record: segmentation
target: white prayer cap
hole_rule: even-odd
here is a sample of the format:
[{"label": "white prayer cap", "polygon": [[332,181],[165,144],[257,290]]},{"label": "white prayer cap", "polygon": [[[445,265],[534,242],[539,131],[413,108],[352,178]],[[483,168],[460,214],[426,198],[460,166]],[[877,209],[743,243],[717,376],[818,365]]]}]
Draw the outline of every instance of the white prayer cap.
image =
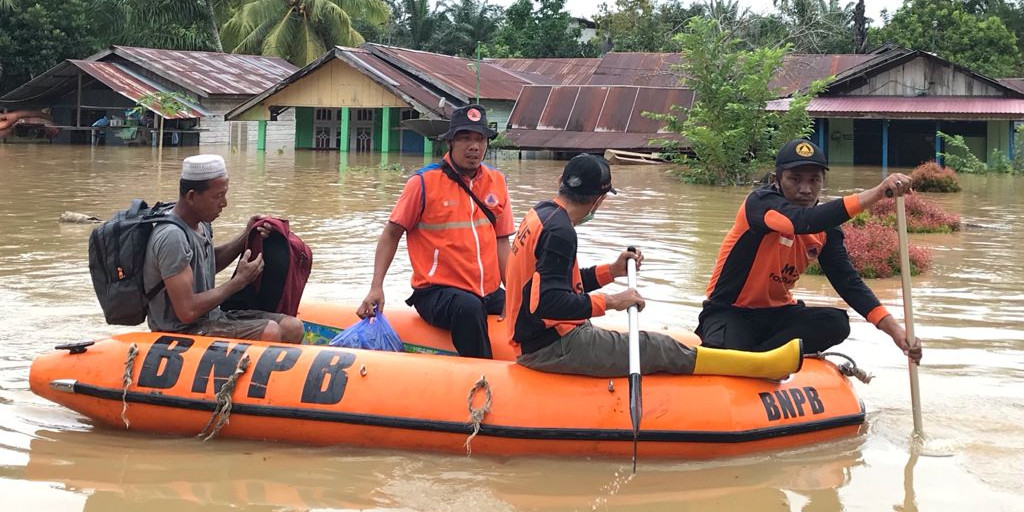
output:
[{"label": "white prayer cap", "polygon": [[186,158],[182,164],[181,179],[193,181],[205,181],[221,177],[227,176],[227,169],[223,158],[219,155],[205,154],[207,155],[197,155]]}]

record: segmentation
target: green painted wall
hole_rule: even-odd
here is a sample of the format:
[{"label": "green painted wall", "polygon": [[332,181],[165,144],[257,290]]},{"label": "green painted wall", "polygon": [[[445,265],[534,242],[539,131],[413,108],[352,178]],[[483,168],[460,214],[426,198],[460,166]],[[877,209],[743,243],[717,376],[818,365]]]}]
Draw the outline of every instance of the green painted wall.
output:
[{"label": "green painted wall", "polygon": [[1003,155],[1008,157],[1010,144],[1009,135],[1010,125],[1010,121],[989,121],[987,124],[987,152],[983,155],[977,155],[983,160],[990,164],[994,163],[991,158],[993,150],[999,150]]},{"label": "green painted wall", "polygon": [[853,119],[828,119],[827,150],[827,156],[830,164],[852,164],[854,160],[854,124]]},{"label": "green painted wall", "polygon": [[314,109],[311,107],[295,107],[295,148],[314,148],[313,137]]}]

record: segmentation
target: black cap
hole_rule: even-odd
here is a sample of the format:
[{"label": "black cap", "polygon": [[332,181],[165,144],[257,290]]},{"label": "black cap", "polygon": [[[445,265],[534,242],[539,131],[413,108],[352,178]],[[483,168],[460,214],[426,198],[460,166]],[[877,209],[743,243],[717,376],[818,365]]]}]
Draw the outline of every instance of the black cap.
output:
[{"label": "black cap", "polygon": [[471,131],[482,134],[489,139],[494,139],[497,135],[497,131],[491,128],[488,124],[485,108],[478,104],[471,104],[456,109],[452,114],[448,131],[441,136],[443,140],[452,140],[459,131]]},{"label": "black cap", "polygon": [[609,163],[603,157],[585,153],[581,153],[569,160],[564,169],[560,182],[573,192],[582,196],[595,196],[609,193],[618,194],[611,184],[611,176]]},{"label": "black cap", "polygon": [[823,151],[816,144],[804,139],[795,139],[785,144],[780,150],[776,158],[776,170],[780,170],[791,169],[803,165],[814,165],[819,167],[823,170],[828,170],[827,160]]}]

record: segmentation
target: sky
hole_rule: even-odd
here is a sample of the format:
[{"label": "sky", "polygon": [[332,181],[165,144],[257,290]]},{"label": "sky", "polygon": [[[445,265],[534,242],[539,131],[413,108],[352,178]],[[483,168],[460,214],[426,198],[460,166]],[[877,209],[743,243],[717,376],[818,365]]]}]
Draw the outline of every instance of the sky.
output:
[{"label": "sky", "polygon": [[[606,1],[610,5],[614,5],[614,0],[566,0],[566,9],[575,16],[590,19],[599,12],[599,6]],[[887,9],[891,15],[903,4],[903,0],[865,0],[866,16],[875,20],[872,26],[881,26],[880,10]],[[775,11],[772,0],[739,0],[741,8],[747,8],[756,13],[763,13]],[[512,4],[514,0],[492,0],[492,2],[505,7]],[[847,0],[840,0],[840,5],[845,4]],[[684,0],[685,4],[692,3]]]}]

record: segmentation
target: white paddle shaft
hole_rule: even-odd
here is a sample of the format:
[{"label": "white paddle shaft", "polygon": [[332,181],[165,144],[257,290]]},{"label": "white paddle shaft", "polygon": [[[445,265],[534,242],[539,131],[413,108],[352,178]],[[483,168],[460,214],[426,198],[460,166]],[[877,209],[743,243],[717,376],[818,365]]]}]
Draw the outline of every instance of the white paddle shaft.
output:
[{"label": "white paddle shaft", "polygon": [[[635,304],[628,307],[629,335],[629,370],[630,374],[640,374],[639,334],[638,319],[638,308]],[[637,283],[637,277],[636,262],[633,258],[627,261],[627,271],[628,287],[631,289],[636,289]]]}]

